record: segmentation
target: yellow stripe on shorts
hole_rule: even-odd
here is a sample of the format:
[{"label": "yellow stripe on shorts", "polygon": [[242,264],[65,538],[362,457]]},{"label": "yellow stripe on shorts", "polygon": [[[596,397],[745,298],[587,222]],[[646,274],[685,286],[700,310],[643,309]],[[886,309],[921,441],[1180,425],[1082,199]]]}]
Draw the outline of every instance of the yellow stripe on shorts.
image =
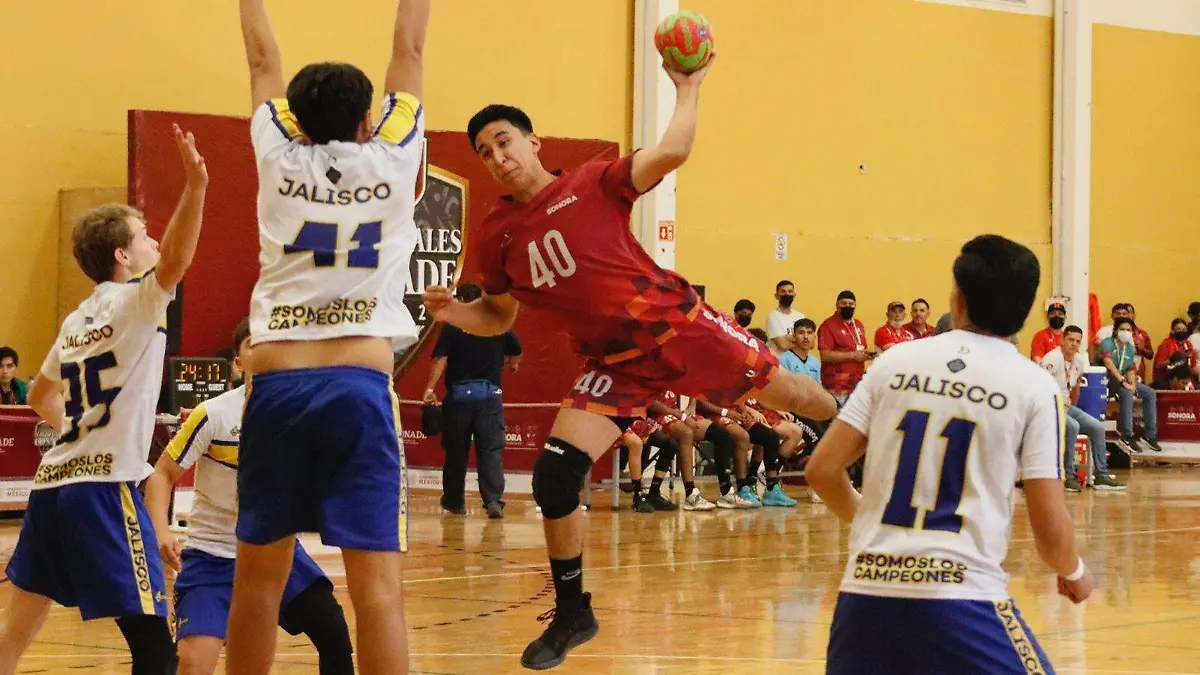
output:
[{"label": "yellow stripe on shorts", "polygon": [[391,395],[395,427],[399,451],[400,472],[399,483],[400,487],[398,523],[398,533],[401,552],[408,552],[408,487],[406,458],[403,443],[402,429],[399,398],[395,391],[393,382],[389,379],[389,388]]},{"label": "yellow stripe on shorts", "polygon": [[149,615],[155,614],[154,594],[145,549],[145,540],[142,534],[143,525],[140,520],[128,483],[120,483],[119,488],[121,493],[123,521],[130,553],[135,584],[137,585],[140,604],[143,613]]},{"label": "yellow stripe on shorts", "polygon": [[1017,615],[1015,606],[1011,600],[993,603],[997,615],[1003,626],[1018,657],[1021,661],[1027,675],[1046,675],[1047,672],[1034,644]]}]

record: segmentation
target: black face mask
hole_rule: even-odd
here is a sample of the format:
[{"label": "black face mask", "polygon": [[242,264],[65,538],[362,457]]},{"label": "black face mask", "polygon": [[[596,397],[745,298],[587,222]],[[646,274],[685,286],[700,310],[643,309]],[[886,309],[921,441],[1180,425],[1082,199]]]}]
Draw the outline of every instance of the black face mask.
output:
[{"label": "black face mask", "polygon": [[1175,331],[1173,334],[1175,340],[1182,343],[1188,339],[1189,335],[1188,331]]},{"label": "black face mask", "polygon": [[747,314],[737,314],[735,318],[738,325],[744,328],[749,326],[752,319],[751,315]]},{"label": "black face mask", "polygon": [[855,307],[839,307],[839,313],[840,317],[844,320],[848,320],[852,319],[855,313]]},{"label": "black face mask", "polygon": [[1060,330],[1064,327],[1065,323],[1065,318],[1056,316],[1049,319],[1049,325],[1052,329],[1056,330]]},{"label": "black face mask", "polygon": [[794,301],[795,297],[794,295],[784,295],[779,298],[779,303],[781,307],[786,308],[790,308]]}]

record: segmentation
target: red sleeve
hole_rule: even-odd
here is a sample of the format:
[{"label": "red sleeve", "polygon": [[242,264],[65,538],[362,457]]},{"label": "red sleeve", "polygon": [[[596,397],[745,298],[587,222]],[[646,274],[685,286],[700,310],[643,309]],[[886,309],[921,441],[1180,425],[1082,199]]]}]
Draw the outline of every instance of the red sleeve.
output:
[{"label": "red sleeve", "polygon": [[1042,358],[1050,351],[1049,342],[1046,338],[1047,336],[1045,332],[1039,331],[1033,338],[1031,346],[1031,358]]},{"label": "red sleeve", "polygon": [[881,326],[875,331],[874,338],[874,342],[875,346],[881,349],[887,345],[892,343],[893,341],[888,339],[889,334],[886,330],[886,326]]},{"label": "red sleeve", "polygon": [[[611,160],[602,160],[606,165],[600,177],[601,186],[607,196],[613,199],[618,199],[631,206],[643,193],[638,192],[632,182],[632,157],[641,150],[637,150],[622,158]],[[657,183],[646,190],[647,193],[659,184]]]},{"label": "red sleeve", "polygon": [[511,281],[504,269],[504,250],[498,235],[501,230],[498,223],[489,215],[480,226],[480,240],[473,246],[482,278],[481,285],[484,291],[489,295],[502,295],[507,293],[511,285]]},{"label": "red sleeve", "polygon": [[821,324],[818,330],[818,349],[823,350],[836,350],[836,332],[827,321]]},{"label": "red sleeve", "polygon": [[1174,350],[1172,349],[1170,344],[1173,340],[1173,338],[1166,338],[1159,346],[1156,352],[1154,363],[1156,367],[1165,367],[1167,364]]}]

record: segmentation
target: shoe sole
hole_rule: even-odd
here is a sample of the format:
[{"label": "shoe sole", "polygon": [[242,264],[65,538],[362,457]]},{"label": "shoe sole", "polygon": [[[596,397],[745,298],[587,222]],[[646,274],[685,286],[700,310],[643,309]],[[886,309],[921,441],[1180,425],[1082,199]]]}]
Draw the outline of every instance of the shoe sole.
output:
[{"label": "shoe sole", "polygon": [[597,620],[588,632],[579,635],[568,644],[566,649],[562,655],[556,659],[542,664],[528,664],[523,661],[520,663],[524,668],[532,670],[548,670],[556,667],[564,662],[569,654],[573,649],[586,643],[592,639],[598,634],[599,625]]},{"label": "shoe sole", "polygon": [[1129,486],[1116,486],[1098,485],[1094,485],[1093,488],[1098,491],[1121,491],[1126,490]]}]

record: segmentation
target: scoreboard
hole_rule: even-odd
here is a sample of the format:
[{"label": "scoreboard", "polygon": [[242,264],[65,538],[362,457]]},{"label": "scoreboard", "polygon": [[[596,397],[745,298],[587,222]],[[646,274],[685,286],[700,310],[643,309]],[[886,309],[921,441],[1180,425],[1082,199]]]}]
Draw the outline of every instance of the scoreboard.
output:
[{"label": "scoreboard", "polygon": [[168,359],[168,413],[177,414],[181,408],[193,409],[200,403],[224,393],[227,389],[230,372],[230,362],[225,358],[173,357]]}]

